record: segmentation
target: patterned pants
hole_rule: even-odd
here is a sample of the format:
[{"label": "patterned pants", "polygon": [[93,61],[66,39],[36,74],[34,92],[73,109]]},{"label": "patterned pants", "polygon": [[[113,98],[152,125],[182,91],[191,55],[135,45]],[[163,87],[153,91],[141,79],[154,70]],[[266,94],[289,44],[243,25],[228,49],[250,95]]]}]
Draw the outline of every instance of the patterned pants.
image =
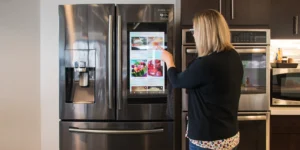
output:
[{"label": "patterned pants", "polygon": [[[211,149],[202,148],[190,142],[189,143],[189,150],[209,150]],[[233,148],[235,149],[231,149],[233,150],[237,150],[237,147]]]}]

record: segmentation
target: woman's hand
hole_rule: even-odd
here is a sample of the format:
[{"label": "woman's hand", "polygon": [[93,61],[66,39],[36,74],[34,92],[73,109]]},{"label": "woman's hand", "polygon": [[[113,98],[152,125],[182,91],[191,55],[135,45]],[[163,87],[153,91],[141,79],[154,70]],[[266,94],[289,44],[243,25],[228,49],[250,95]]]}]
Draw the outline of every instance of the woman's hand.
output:
[{"label": "woman's hand", "polygon": [[170,67],[175,67],[174,60],[173,59],[173,55],[169,52],[165,50],[162,48],[161,49],[162,53],[162,57],[161,55],[163,61],[166,63],[167,67],[168,70]]}]

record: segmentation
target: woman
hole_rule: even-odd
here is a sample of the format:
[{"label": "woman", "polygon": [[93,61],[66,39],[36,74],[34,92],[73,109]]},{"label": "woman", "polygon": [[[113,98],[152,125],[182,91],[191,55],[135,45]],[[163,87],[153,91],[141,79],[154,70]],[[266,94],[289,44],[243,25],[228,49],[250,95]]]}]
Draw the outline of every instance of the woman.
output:
[{"label": "woman", "polygon": [[177,72],[172,56],[169,52],[165,51],[162,52],[162,60],[165,61],[168,69],[168,77],[173,87],[178,88],[184,88],[188,89],[188,96],[189,104],[187,137],[190,141],[190,150],[204,150],[208,149],[223,150],[227,150],[236,149],[239,142],[238,120],[237,119],[238,107],[241,89],[241,85],[243,74],[243,67],[239,55],[234,49],[230,41],[230,33],[229,28],[225,20],[221,14],[214,10],[208,10],[204,12],[196,14],[193,20],[194,30],[194,36],[199,57],[192,62],[184,72]]}]

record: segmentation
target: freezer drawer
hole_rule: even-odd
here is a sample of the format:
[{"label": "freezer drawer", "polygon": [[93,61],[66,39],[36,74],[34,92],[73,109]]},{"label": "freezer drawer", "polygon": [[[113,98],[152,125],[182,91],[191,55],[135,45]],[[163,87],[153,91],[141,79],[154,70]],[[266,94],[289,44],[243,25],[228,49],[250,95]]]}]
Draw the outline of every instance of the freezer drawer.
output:
[{"label": "freezer drawer", "polygon": [[173,150],[173,122],[65,122],[61,121],[60,124],[60,150]]}]

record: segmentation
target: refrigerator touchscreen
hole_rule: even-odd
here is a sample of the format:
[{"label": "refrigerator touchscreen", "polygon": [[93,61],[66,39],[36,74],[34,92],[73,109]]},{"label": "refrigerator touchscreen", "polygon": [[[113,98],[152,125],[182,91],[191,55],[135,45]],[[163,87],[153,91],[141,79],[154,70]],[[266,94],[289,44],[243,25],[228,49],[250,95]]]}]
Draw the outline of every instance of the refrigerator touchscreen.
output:
[{"label": "refrigerator touchscreen", "polygon": [[134,93],[137,92],[164,92],[165,88],[165,74],[164,63],[161,59],[161,48],[164,48],[165,38],[165,32],[129,32],[130,47],[129,48],[130,80],[129,84],[130,92]]}]

